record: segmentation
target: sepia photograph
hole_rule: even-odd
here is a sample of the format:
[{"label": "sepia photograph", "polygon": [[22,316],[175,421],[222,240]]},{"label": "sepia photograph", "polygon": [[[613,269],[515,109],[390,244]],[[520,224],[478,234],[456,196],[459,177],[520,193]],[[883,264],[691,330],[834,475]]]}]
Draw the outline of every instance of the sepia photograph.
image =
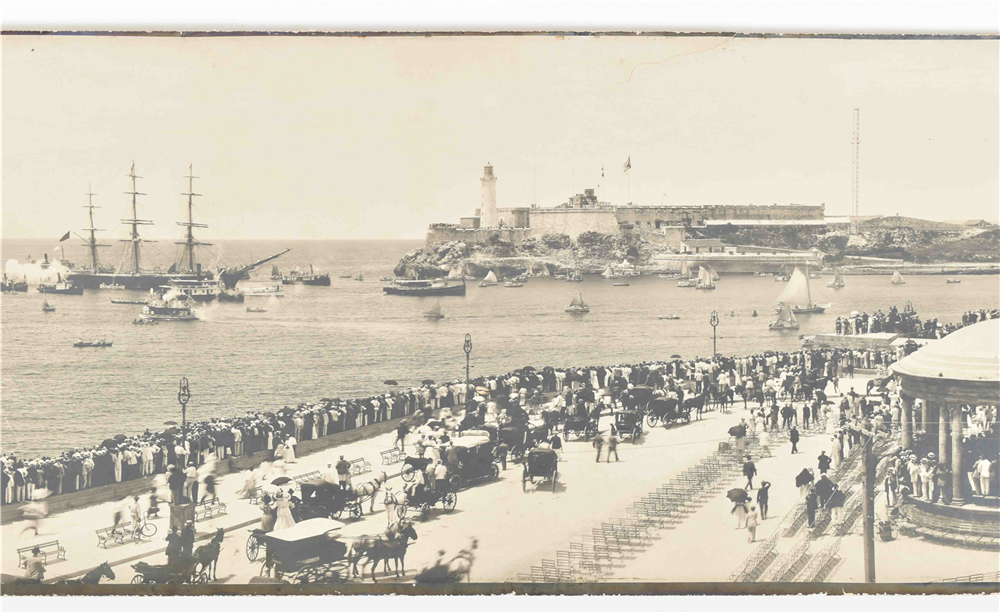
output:
[{"label": "sepia photograph", "polygon": [[989,35],[589,31],[201,31],[10,29],[2,35],[3,106],[0,488],[0,594],[22,595],[718,594],[997,594],[1000,589],[1000,115],[1000,36]]}]

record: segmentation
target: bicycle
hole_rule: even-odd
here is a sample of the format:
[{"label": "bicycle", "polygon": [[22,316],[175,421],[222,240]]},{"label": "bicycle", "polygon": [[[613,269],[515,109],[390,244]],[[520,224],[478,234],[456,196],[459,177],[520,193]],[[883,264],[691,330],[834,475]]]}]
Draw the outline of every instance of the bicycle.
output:
[{"label": "bicycle", "polygon": [[157,533],[157,529],[156,525],[149,523],[147,519],[143,519],[140,523],[135,526],[132,531],[132,537],[136,542],[140,541],[142,537],[151,538]]}]

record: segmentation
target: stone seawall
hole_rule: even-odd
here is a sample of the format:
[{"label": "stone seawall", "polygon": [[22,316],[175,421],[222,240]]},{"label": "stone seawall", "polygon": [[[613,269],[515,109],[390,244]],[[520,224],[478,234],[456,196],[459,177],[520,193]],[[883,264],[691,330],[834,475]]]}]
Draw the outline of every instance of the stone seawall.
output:
[{"label": "stone seawall", "polygon": [[493,237],[518,245],[533,232],[530,228],[465,228],[449,225],[429,226],[425,241],[425,248],[434,248],[449,242],[463,242],[467,244],[486,243]]},{"label": "stone seawall", "polygon": [[[116,500],[121,500],[128,496],[148,493],[152,486],[155,475],[51,497],[49,501],[50,513],[53,514]],[[317,439],[301,441],[297,446],[297,455],[302,456],[381,435],[394,430],[407,417],[381,422],[365,427],[337,433]],[[231,457],[218,463],[217,476],[253,468],[270,459],[272,451],[262,451],[248,456]],[[20,508],[23,503],[4,504],[0,512],[0,524],[7,524],[22,518]]]}]

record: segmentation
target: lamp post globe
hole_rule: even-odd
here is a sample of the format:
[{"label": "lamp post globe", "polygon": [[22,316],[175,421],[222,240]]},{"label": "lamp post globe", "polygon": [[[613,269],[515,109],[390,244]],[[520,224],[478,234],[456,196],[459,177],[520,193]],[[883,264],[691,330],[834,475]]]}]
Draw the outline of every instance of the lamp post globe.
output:
[{"label": "lamp post globe", "polygon": [[470,356],[472,349],[472,339],[471,334],[466,334],[463,348],[466,355],[466,375],[465,382],[467,395],[468,393],[468,388],[470,380]]},{"label": "lamp post globe", "polygon": [[188,380],[186,377],[182,377],[180,381],[178,395],[177,394],[178,401],[181,405],[182,409],[182,414],[181,431],[184,432],[186,428],[186,406],[189,401],[191,396],[189,388]]},{"label": "lamp post globe", "polygon": [[710,317],[710,324],[713,328],[713,360],[717,352],[717,345],[716,328],[720,322],[719,317],[717,311],[713,310]]}]

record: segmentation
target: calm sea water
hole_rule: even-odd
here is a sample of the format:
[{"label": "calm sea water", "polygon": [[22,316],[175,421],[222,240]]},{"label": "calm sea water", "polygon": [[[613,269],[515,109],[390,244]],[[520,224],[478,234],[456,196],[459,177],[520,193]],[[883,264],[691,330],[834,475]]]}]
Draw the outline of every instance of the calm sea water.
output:
[{"label": "calm sea water", "polygon": [[[890,286],[888,277],[846,277],[847,288],[837,291],[826,288],[827,277],[814,282],[816,300],[834,303],[826,315],[801,317],[802,329],[796,333],[771,333],[766,326],[781,285],[768,278],[724,276],[714,292],[677,288],[675,281],[650,277],[631,280],[631,287],[613,287],[612,281],[593,276],[575,284],[549,279],[534,279],[521,288],[470,286],[467,296],[442,298],[445,320],[435,321],[421,317],[434,300],[383,295],[378,276],[389,275],[399,258],[422,241],[230,241],[214,248],[227,265],[293,248],[277,262],[282,270],[312,264],[334,276],[331,288],[288,286],[284,298],[250,299],[244,304],[214,304],[204,309],[204,322],[131,326],[141,307],[110,304],[109,297],[142,297],[142,292],[89,291],[82,296],[52,296],[55,313],[42,313],[43,296],[35,292],[2,295],[2,419],[0,434],[3,450],[33,456],[96,443],[111,435],[159,428],[165,420],[180,420],[176,394],[179,378],[188,377],[193,395],[187,411],[191,420],[273,408],[329,397],[346,397],[382,391],[385,378],[405,384],[464,377],[465,357],[462,347],[466,332],[473,336],[472,376],[504,372],[525,365],[585,365],[711,354],[712,348],[711,310],[719,311],[718,349],[727,354],[748,354],[766,349],[787,350],[799,347],[798,335],[832,331],[834,318],[854,310],[870,311],[911,300],[921,315],[955,322],[965,309],[1000,306],[997,276],[966,276],[960,285],[946,285],[944,276],[909,276],[905,286]],[[50,252],[53,241],[3,240],[2,261]],[[593,312],[573,317],[562,310],[579,289]],[[75,349],[76,338],[114,340],[111,349]],[[269,285],[270,265],[246,285]],[[364,283],[335,277],[364,272]],[[246,313],[247,305],[267,307],[267,314]],[[658,314],[679,313],[680,321],[657,320]]]}]

